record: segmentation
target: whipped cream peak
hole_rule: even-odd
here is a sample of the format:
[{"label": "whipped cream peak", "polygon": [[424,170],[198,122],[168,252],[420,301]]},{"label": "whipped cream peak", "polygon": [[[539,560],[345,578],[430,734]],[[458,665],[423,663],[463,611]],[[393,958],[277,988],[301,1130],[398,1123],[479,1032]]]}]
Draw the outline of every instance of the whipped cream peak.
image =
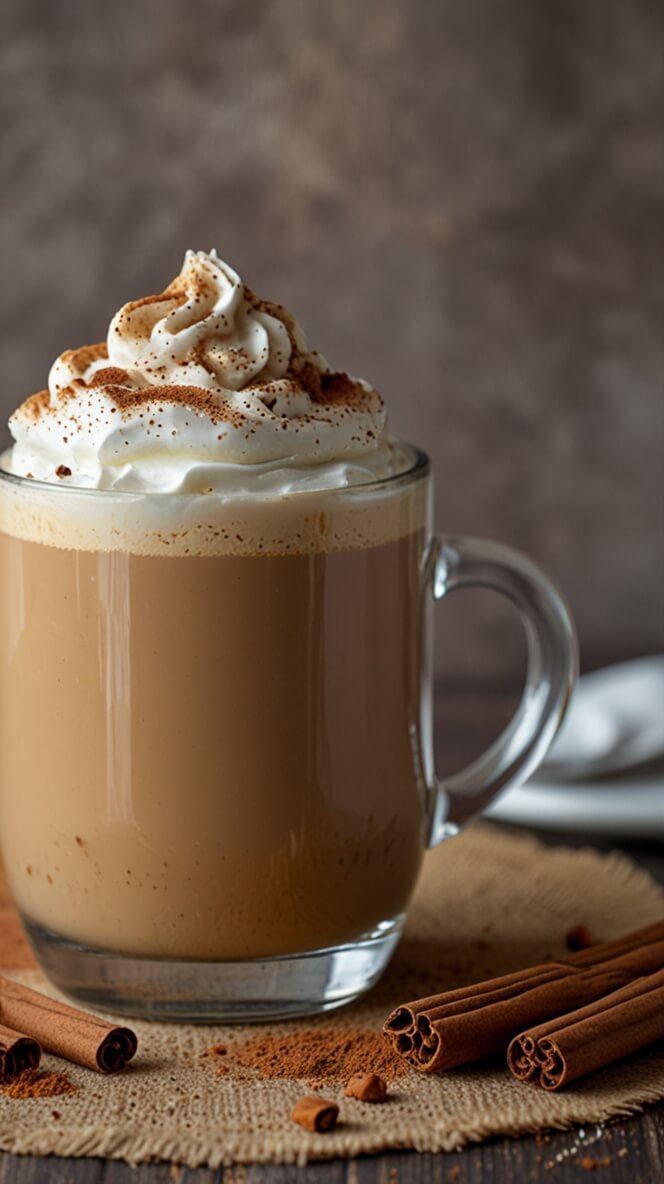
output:
[{"label": "whipped cream peak", "polygon": [[209,253],[187,251],[182,271],[162,294],[127,303],[112,319],[108,335],[109,358],[119,366],[148,378],[152,382],[175,380],[180,384],[237,391],[252,383],[282,378],[287,371],[293,351],[306,352],[306,344],[293,319],[284,309],[259,301],[227,264],[213,250]]},{"label": "whipped cream peak", "polygon": [[309,350],[300,326],[284,307],[259,299],[215,252],[187,251],[181,271],[163,292],[126,303],[111,320],[106,342],[66,351],[52,365],[46,390],[30,397],[11,415],[10,426],[15,442],[11,455],[12,471],[21,475],[90,487],[164,491],[215,491],[215,466],[224,490],[230,489],[229,466],[243,466],[240,487],[247,487],[247,467],[257,466],[257,473],[308,470],[306,485],[314,488],[317,469],[326,488],[331,480],[342,485],[389,475],[393,466],[382,399],[367,383],[331,368],[319,353]]}]

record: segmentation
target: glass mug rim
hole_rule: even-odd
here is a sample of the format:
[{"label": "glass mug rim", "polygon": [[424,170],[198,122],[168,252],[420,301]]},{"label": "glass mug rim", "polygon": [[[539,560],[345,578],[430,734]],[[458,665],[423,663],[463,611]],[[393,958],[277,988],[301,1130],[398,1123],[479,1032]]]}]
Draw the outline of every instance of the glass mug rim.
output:
[{"label": "glass mug rim", "polygon": [[[410,460],[408,467],[396,473],[351,485],[301,488],[282,493],[272,490],[260,490],[236,493],[227,490],[208,493],[141,489],[97,488],[73,485],[65,485],[12,473],[3,465],[10,448],[0,455],[0,482],[16,488],[23,488],[42,493],[107,500],[131,501],[140,498],[163,500],[179,498],[186,499],[222,497],[224,501],[243,500],[273,502],[282,498],[294,499],[337,496],[350,497],[378,491],[384,488],[393,489],[410,482],[425,478],[430,475],[432,468],[431,459],[423,449],[407,441],[395,439],[394,443],[409,454]],[[351,456],[347,458],[349,462],[359,458]],[[239,469],[252,466],[237,465]]]}]

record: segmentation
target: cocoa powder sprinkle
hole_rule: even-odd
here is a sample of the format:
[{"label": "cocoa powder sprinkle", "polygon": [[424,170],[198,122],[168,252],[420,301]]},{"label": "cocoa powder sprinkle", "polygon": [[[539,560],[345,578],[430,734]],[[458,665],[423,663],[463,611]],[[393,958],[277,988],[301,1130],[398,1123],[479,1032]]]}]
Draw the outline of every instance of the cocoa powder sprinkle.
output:
[{"label": "cocoa powder sprinkle", "polygon": [[241,1044],[229,1046],[228,1050],[231,1072],[236,1068],[256,1071],[261,1078],[310,1079],[320,1082],[344,1080],[365,1073],[368,1064],[372,1071],[388,1081],[407,1071],[406,1063],[396,1054],[380,1032],[360,1029],[339,1030],[313,1028],[283,1036],[256,1036]]},{"label": "cocoa powder sprinkle", "polygon": [[27,1068],[16,1077],[9,1080],[0,1080],[0,1091],[7,1097],[18,1099],[24,1099],[45,1098],[76,1093],[78,1089],[63,1072],[38,1070],[34,1068]]}]

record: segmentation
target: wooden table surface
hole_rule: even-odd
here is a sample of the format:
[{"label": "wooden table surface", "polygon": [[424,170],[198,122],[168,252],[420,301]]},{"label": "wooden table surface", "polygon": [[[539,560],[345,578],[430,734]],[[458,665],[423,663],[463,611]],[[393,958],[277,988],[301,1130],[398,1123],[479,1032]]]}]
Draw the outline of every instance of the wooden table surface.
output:
[{"label": "wooden table surface", "polygon": [[[169,1164],[145,1164],[134,1168],[124,1163],[91,1158],[82,1159],[22,1157],[0,1152],[0,1184],[214,1184],[309,1184],[531,1184],[539,1181],[566,1184],[592,1178],[600,1184],[657,1184],[664,1181],[664,1105],[657,1105],[632,1118],[529,1137],[490,1140],[455,1152],[435,1155],[405,1152],[312,1164],[305,1167],[259,1165],[212,1170],[183,1168]],[[480,697],[457,690],[438,697],[436,734],[441,735],[441,762],[443,769],[457,767],[478,753],[507,719],[513,696],[498,692]],[[603,849],[619,848],[664,884],[664,849],[661,844],[613,843],[599,837],[584,836],[582,842]],[[546,842],[580,844],[578,836],[543,831],[539,836]],[[0,908],[0,963],[2,959],[3,917]]]}]

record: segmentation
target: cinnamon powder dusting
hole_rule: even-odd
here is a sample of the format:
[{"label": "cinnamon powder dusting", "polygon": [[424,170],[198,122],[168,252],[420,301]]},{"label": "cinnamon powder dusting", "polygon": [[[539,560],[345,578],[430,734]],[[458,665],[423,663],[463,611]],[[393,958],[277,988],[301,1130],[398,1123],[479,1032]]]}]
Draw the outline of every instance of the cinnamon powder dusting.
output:
[{"label": "cinnamon powder dusting", "polygon": [[309,1079],[318,1083],[342,1080],[370,1071],[389,1081],[407,1071],[407,1065],[392,1049],[381,1033],[369,1030],[308,1029],[284,1036],[260,1035],[240,1044],[228,1046],[228,1071],[240,1076],[246,1071],[250,1071],[262,1078]]},{"label": "cinnamon powder dusting", "polygon": [[93,374],[88,383],[89,387],[99,387],[108,384],[122,385],[129,381],[129,376],[127,370],[117,366],[110,366],[99,369]]},{"label": "cinnamon powder dusting", "polygon": [[[66,386],[58,388],[58,398],[62,407],[86,390],[102,389],[121,415],[128,415],[140,407],[157,407],[161,404],[185,406],[200,415],[208,417],[212,423],[226,422],[241,428],[248,418],[243,411],[221,398],[218,390],[154,378],[143,385],[135,386],[127,370],[118,366],[102,367],[86,380],[82,377],[89,364],[107,356],[105,343],[64,352],[62,357],[78,375]],[[361,383],[344,372],[334,371],[322,372],[294,345],[288,369],[279,381],[273,384],[260,377],[243,388],[247,394],[266,392],[269,401],[271,386],[275,385],[282,394],[285,388],[292,394],[302,390],[310,397],[314,405],[346,407],[350,410],[366,401],[367,392]],[[29,397],[20,407],[21,414],[35,422],[51,410],[50,392],[46,388]],[[205,350],[197,346],[182,362],[196,362],[211,373]],[[147,303],[148,297],[137,304]]]},{"label": "cinnamon powder dusting", "polygon": [[21,406],[21,410],[25,417],[37,422],[43,412],[47,411],[50,405],[50,393],[48,389],[43,389],[28,397]]},{"label": "cinnamon powder dusting", "polygon": [[106,342],[100,342],[89,345],[85,345],[72,350],[65,350],[61,356],[64,363],[73,363],[75,369],[81,374],[94,362],[108,357],[108,351]]},{"label": "cinnamon powder dusting", "polygon": [[19,1099],[45,1098],[76,1093],[78,1089],[69,1079],[65,1073],[54,1071],[44,1071],[33,1068],[27,1068],[16,1077],[8,1080],[0,1081],[0,1091],[7,1097]]}]

